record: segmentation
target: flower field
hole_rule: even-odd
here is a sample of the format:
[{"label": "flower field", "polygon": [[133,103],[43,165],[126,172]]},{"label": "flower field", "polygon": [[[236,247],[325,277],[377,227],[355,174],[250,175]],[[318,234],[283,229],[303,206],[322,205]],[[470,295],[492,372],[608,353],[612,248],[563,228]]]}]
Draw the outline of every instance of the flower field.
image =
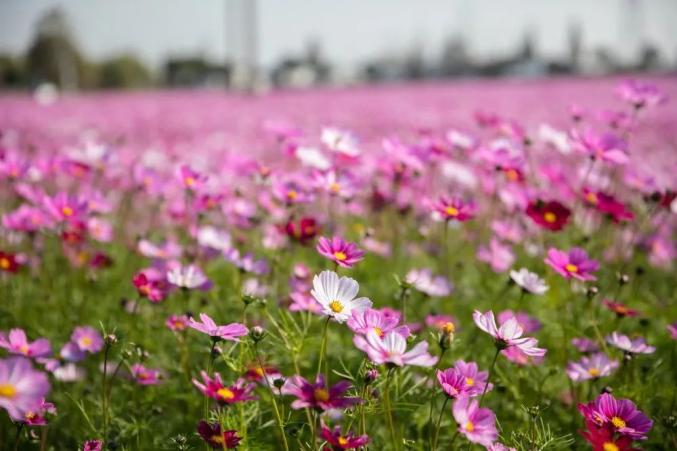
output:
[{"label": "flower field", "polygon": [[168,449],[311,450],[590,449],[604,451],[677,449],[677,320],[674,241],[677,210],[677,78],[615,79],[471,82],[275,92],[253,96],[209,91],[173,91],[88,94],[51,99],[12,94],[0,96],[0,450],[159,450]]}]

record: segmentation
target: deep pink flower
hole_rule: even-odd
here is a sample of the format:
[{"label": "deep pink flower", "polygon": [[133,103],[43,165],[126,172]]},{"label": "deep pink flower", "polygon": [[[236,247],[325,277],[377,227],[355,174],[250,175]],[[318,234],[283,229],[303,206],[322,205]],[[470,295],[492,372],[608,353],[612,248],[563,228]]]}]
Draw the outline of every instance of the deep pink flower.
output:
[{"label": "deep pink flower", "polygon": [[198,433],[212,449],[233,449],[237,448],[242,438],[237,435],[237,431],[233,430],[228,430],[222,431],[220,424],[210,424],[203,420],[198,423]]},{"label": "deep pink flower", "polygon": [[343,434],[340,426],[335,426],[332,431],[322,422],[320,435],[331,447],[334,450],[355,449],[364,446],[369,442],[369,438],[367,435],[357,436],[350,432]]},{"label": "deep pink flower", "polygon": [[0,360],[0,408],[5,409],[13,420],[23,421],[27,413],[37,411],[42,406],[42,401],[50,390],[50,385],[47,377],[44,373],[34,370],[29,359],[22,357],[12,357]]},{"label": "deep pink flower", "polygon": [[568,251],[568,253],[554,248],[550,248],[547,253],[547,257],[544,261],[558,273],[567,279],[574,278],[581,281],[593,281],[597,278],[591,274],[599,269],[599,263],[589,258],[585,250],[575,247]]},{"label": "deep pink flower", "polygon": [[162,301],[166,297],[168,286],[164,279],[150,279],[147,274],[143,272],[140,272],[133,276],[132,282],[138,292],[139,296],[147,298],[152,302],[155,303]]},{"label": "deep pink flower", "polygon": [[456,398],[464,396],[471,397],[479,396],[484,392],[486,387],[487,391],[492,390],[493,384],[487,386],[488,372],[484,371],[479,371],[476,363],[472,362],[467,363],[462,360],[458,360],[453,367],[443,371],[437,370],[436,375],[438,381],[447,395],[452,398]]},{"label": "deep pink flower", "polygon": [[504,349],[512,347],[516,347],[522,353],[528,356],[537,357],[545,356],[546,350],[537,347],[539,341],[534,338],[522,337],[523,330],[518,323],[517,319],[513,317],[509,319],[498,328],[492,311],[488,311],[483,314],[476,309],[473,314],[473,319],[475,323],[480,329],[489,334],[494,338],[498,347]]},{"label": "deep pink flower", "polygon": [[88,440],[84,442],[82,450],[85,451],[102,451],[103,447],[103,441],[101,440],[95,439],[93,440]]},{"label": "deep pink flower", "polygon": [[199,173],[188,166],[184,164],[179,166],[177,171],[177,175],[180,182],[185,189],[189,190],[196,191],[203,187],[209,177]]},{"label": "deep pink flower", "polygon": [[189,317],[184,314],[182,315],[171,315],[166,319],[165,325],[171,330],[175,332],[180,332],[184,330],[189,327]]},{"label": "deep pink flower", "polygon": [[131,366],[131,375],[133,379],[137,384],[142,385],[155,385],[160,383],[164,376],[160,370],[148,368],[143,365],[139,363],[136,363]]},{"label": "deep pink flower", "polygon": [[201,322],[195,321],[192,317],[189,322],[189,327],[213,337],[217,337],[224,340],[235,341],[239,341],[239,337],[247,335],[249,331],[248,331],[247,327],[239,323],[233,323],[222,326],[218,326],[211,317],[203,313],[199,314]]},{"label": "deep pink flower", "polygon": [[634,219],[634,214],[622,203],[617,200],[612,196],[599,191],[595,192],[587,188],[583,188],[583,197],[585,202],[603,214],[608,215],[614,222],[618,223],[624,221],[630,221]]},{"label": "deep pink flower", "polygon": [[529,204],[526,210],[526,214],[539,226],[548,230],[555,231],[561,231],[567,223],[571,214],[570,210],[558,201],[548,201],[546,202],[538,200]]},{"label": "deep pink flower", "polygon": [[64,192],[60,192],[53,197],[45,196],[42,202],[44,208],[52,217],[58,221],[80,221],[86,216],[88,209],[88,204],[87,200],[76,196],[70,195]]},{"label": "deep pink flower", "polygon": [[586,405],[582,404],[577,405],[579,410],[586,420],[591,421],[600,427],[610,426],[617,432],[622,435],[631,437],[637,440],[643,440],[647,438],[647,434],[652,427],[653,422],[638,409],[632,401],[625,399],[616,399],[610,394],[604,393]]},{"label": "deep pink flower", "polygon": [[467,202],[460,198],[456,197],[448,198],[442,195],[432,206],[433,211],[440,215],[443,220],[448,221],[455,220],[463,222],[473,219],[477,212],[477,208],[473,202]]},{"label": "deep pink flower", "polygon": [[428,343],[424,341],[420,342],[409,351],[406,350],[407,346],[407,339],[395,330],[387,333],[382,339],[376,331],[370,330],[366,335],[354,335],[353,340],[356,347],[366,353],[372,362],[378,364],[382,364],[386,363],[398,366],[411,365],[427,367],[433,366],[438,361],[438,357],[428,354]]},{"label": "deep pink flower", "polygon": [[347,381],[340,381],[328,389],[323,374],[317,376],[315,383],[311,383],[301,376],[293,376],[286,380],[284,385],[281,390],[282,394],[294,396],[298,398],[291,403],[292,409],[300,409],[308,407],[314,408],[322,411],[343,408],[362,402],[361,398],[355,397],[346,397],[345,394],[351,387],[351,383]]},{"label": "deep pink flower", "polygon": [[28,425],[33,426],[42,426],[47,424],[46,415],[48,414],[55,415],[57,411],[53,403],[48,402],[43,398],[38,408],[34,410],[29,411],[25,413],[23,421]]},{"label": "deep pink flower", "polygon": [[251,394],[256,385],[247,382],[243,379],[238,379],[233,385],[225,386],[219,373],[215,373],[212,379],[205,371],[201,371],[200,374],[203,380],[203,384],[196,379],[192,380],[193,384],[206,396],[213,399],[222,404],[231,404],[248,401],[257,399]]},{"label": "deep pink flower", "polygon": [[631,317],[636,317],[639,313],[638,311],[630,308],[623,304],[614,301],[610,299],[604,299],[602,302],[605,307],[616,314],[619,317],[624,317],[626,316]]},{"label": "deep pink flower", "polygon": [[330,239],[324,237],[320,237],[316,248],[319,253],[330,260],[334,262],[338,265],[345,268],[350,268],[363,259],[364,253],[363,251],[359,249],[355,243],[348,242],[339,237],[336,236]]},{"label": "deep pink flower", "polygon": [[668,332],[669,332],[672,339],[677,340],[677,322],[670,324],[667,327]]},{"label": "deep pink flower", "polygon": [[486,447],[490,446],[497,438],[498,434],[495,423],[495,415],[490,409],[484,408],[480,408],[477,400],[472,400],[467,397],[460,397],[453,403],[452,412],[455,420],[459,426],[457,430],[471,442],[480,444]]},{"label": "deep pink flower", "polygon": [[25,333],[22,329],[13,329],[7,334],[3,332],[0,332],[0,348],[6,349],[12,354],[16,354],[23,355],[27,357],[48,357],[51,353],[51,346],[49,340],[42,338],[29,342]]}]

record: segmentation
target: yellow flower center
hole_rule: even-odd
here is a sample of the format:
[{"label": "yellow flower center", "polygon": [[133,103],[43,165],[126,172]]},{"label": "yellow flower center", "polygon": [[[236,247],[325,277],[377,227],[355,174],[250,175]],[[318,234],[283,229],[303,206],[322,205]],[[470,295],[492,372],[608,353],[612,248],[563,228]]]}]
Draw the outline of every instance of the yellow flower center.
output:
[{"label": "yellow flower center", "polygon": [[293,190],[289,190],[287,193],[287,198],[291,200],[295,200],[298,196],[298,195],[297,191]]},{"label": "yellow flower center", "polygon": [[445,322],[441,328],[444,333],[449,334],[455,332],[455,327],[453,323],[451,322]]},{"label": "yellow flower center", "polygon": [[378,327],[374,327],[373,329],[379,337],[383,338],[384,334],[383,330],[382,329]]},{"label": "yellow flower center", "polygon": [[23,354],[28,354],[30,349],[28,345],[26,344],[24,344],[19,347],[19,351]]},{"label": "yellow flower center", "polygon": [[332,193],[337,193],[339,192],[341,187],[338,183],[335,182],[331,184],[329,188]]},{"label": "yellow flower center", "polygon": [[336,260],[343,261],[347,259],[347,255],[343,252],[341,251],[337,251],[333,254],[336,259]]},{"label": "yellow flower center", "polygon": [[254,369],[255,373],[260,377],[263,377],[265,374],[265,372],[263,368],[262,367],[258,367]]},{"label": "yellow flower center", "polygon": [[615,443],[611,442],[605,442],[603,445],[603,450],[606,451],[619,451],[619,448]]},{"label": "yellow flower center", "polygon": [[211,437],[211,441],[218,444],[223,444],[224,440],[222,435],[214,435]]},{"label": "yellow flower center", "polygon": [[314,397],[316,401],[324,402],[328,401],[330,397],[329,393],[326,389],[318,388],[314,390]]},{"label": "yellow flower center", "polygon": [[473,432],[475,427],[474,428],[474,424],[470,421],[469,421],[464,425],[464,429],[469,432]]},{"label": "yellow flower center", "polygon": [[449,216],[456,216],[459,214],[459,210],[456,208],[451,206],[447,206],[445,209],[445,213]]},{"label": "yellow flower center", "polygon": [[592,368],[588,369],[588,374],[593,377],[598,377],[600,374],[600,370],[596,368]]},{"label": "yellow flower center", "polygon": [[337,300],[333,300],[329,305],[330,308],[334,313],[338,313],[342,312],[344,308],[343,304],[339,301]]},{"label": "yellow flower center", "polygon": [[348,442],[347,438],[343,437],[344,436],[339,436],[337,440],[338,444],[341,446],[345,446],[349,443]]},{"label": "yellow flower center", "polygon": [[234,399],[235,395],[233,391],[228,388],[225,387],[220,389],[216,392],[219,397],[225,400],[230,400]]},{"label": "yellow flower center", "polygon": [[586,195],[586,199],[589,203],[593,204],[597,204],[598,200],[596,194],[594,193],[589,193]]},{"label": "yellow flower center", "polygon": [[545,213],[544,214],[544,220],[548,223],[553,223],[557,220],[557,216],[553,213],[551,212],[547,212]]},{"label": "yellow flower center", "polygon": [[3,257],[1,258],[0,259],[0,268],[5,270],[10,268],[11,264],[10,260],[8,258],[4,257]]},{"label": "yellow flower center", "polygon": [[614,426],[619,429],[626,427],[626,422],[622,419],[619,417],[615,416],[613,417],[612,417],[611,421]]},{"label": "yellow flower center", "polygon": [[189,176],[184,178],[184,182],[186,186],[191,187],[195,184],[195,179],[192,177]]},{"label": "yellow flower center", "polygon": [[16,388],[12,385],[8,384],[0,384],[0,398],[7,398],[11,399],[15,397],[17,393],[17,392]]},{"label": "yellow flower center", "polygon": [[510,169],[506,171],[506,175],[508,179],[508,180],[513,182],[518,180],[518,175],[517,171],[513,169]]},{"label": "yellow flower center", "polygon": [[468,377],[465,379],[466,385],[470,386],[474,386],[475,381],[474,380],[473,378],[469,377]]},{"label": "yellow flower center", "polygon": [[71,207],[67,206],[63,206],[61,211],[64,216],[69,217],[73,215],[74,211]]},{"label": "yellow flower center", "polygon": [[84,347],[92,344],[92,339],[89,337],[84,337],[79,340],[79,342],[80,346]]},{"label": "yellow flower center", "polygon": [[565,265],[565,268],[568,272],[573,273],[577,273],[579,269],[576,265],[570,263]]}]

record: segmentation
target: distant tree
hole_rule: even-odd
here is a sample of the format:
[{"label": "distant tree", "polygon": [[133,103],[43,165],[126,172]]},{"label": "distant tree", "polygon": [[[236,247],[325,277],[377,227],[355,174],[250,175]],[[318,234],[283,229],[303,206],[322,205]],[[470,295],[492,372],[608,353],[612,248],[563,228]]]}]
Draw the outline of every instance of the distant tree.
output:
[{"label": "distant tree", "polygon": [[151,84],[151,76],[148,70],[141,61],[131,55],[120,55],[104,61],[99,65],[98,86],[104,88],[131,88],[135,89],[147,87]]},{"label": "distant tree", "polygon": [[25,71],[22,62],[17,58],[4,54],[0,56],[0,87],[10,87],[14,88],[22,86],[25,81]]},{"label": "distant tree", "polygon": [[83,67],[83,60],[70,35],[69,26],[63,13],[58,8],[49,11],[39,20],[36,29],[36,34],[26,57],[29,80],[32,85],[44,82],[51,82],[65,89],[75,89],[81,85],[81,78]]}]

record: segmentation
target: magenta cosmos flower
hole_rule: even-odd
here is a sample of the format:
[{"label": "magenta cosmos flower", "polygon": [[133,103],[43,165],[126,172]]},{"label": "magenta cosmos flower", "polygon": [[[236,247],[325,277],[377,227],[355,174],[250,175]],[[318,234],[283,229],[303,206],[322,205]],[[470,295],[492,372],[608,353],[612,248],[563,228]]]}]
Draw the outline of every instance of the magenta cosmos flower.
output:
[{"label": "magenta cosmos flower", "polygon": [[[458,360],[453,367],[442,371],[438,370],[436,374],[438,381],[447,395],[452,398],[465,397],[473,397],[481,395],[485,390],[487,384],[488,374],[486,371],[479,371],[476,363],[472,362],[467,363],[462,360]],[[487,391],[492,390],[493,384],[488,384]]]},{"label": "magenta cosmos flower", "polygon": [[372,362],[379,364],[390,364],[398,366],[411,365],[426,367],[434,366],[438,362],[438,357],[428,354],[428,343],[423,341],[414,346],[410,351],[406,351],[407,345],[406,338],[394,330],[386,334],[381,338],[376,331],[370,330],[365,336],[357,335],[353,336],[353,341],[356,347],[366,353]]},{"label": "magenta cosmos flower", "polygon": [[25,333],[22,329],[12,329],[8,334],[0,333],[0,347],[6,349],[12,354],[17,354],[29,357],[45,357],[51,355],[51,346],[49,340],[42,338],[38,339],[33,342],[29,342]]},{"label": "magenta cosmos flower", "polygon": [[604,393],[586,405],[582,404],[577,405],[579,410],[586,420],[590,421],[601,427],[611,427],[621,435],[628,436],[636,440],[643,440],[647,438],[647,433],[652,427],[653,422],[638,409],[632,401],[625,399],[616,399],[610,394]]},{"label": "magenta cosmos flower", "polygon": [[330,239],[324,237],[320,237],[316,248],[318,253],[332,261],[338,265],[345,268],[350,268],[363,259],[364,255],[363,251],[359,249],[355,243],[348,242],[339,237],[336,236]]},{"label": "magenta cosmos flower", "polygon": [[596,353],[589,357],[585,356],[579,361],[575,362],[570,362],[567,366],[567,373],[570,379],[577,382],[608,376],[612,374],[617,369],[619,365],[617,361],[609,359],[609,357],[602,353]]},{"label": "magenta cosmos flower", "polygon": [[638,337],[634,339],[630,339],[628,336],[620,334],[618,332],[614,332],[606,337],[606,341],[613,346],[627,353],[640,354],[650,354],[654,352],[656,348],[647,344],[644,338]]},{"label": "magenta cosmos flower", "polygon": [[0,361],[0,408],[5,409],[13,420],[23,421],[27,413],[33,412],[38,410],[50,389],[50,385],[47,377],[44,373],[34,370],[29,360],[22,357],[12,357]]},{"label": "magenta cosmos flower", "polygon": [[225,386],[219,373],[215,373],[213,379],[203,370],[200,374],[204,383],[199,382],[196,378],[192,380],[193,384],[206,396],[215,400],[222,404],[232,404],[256,399],[251,394],[256,385],[248,383],[243,379],[238,379],[232,386]]},{"label": "magenta cosmos flower", "polygon": [[131,375],[133,379],[137,384],[142,385],[156,385],[160,383],[164,377],[161,370],[156,369],[148,368],[143,365],[139,363],[136,363],[131,366]]},{"label": "magenta cosmos flower", "polygon": [[363,401],[357,397],[347,397],[343,395],[351,388],[350,382],[343,380],[328,388],[323,374],[318,375],[314,384],[312,384],[304,378],[298,375],[290,377],[285,383],[281,390],[282,394],[294,396],[298,398],[291,403],[292,409],[300,409],[309,407],[323,411],[331,409],[338,409],[348,407]]},{"label": "magenta cosmos flower", "polygon": [[575,247],[568,252],[562,251],[554,248],[550,248],[547,253],[547,257],[544,261],[558,273],[567,279],[574,278],[581,281],[593,281],[597,278],[591,274],[599,269],[599,263],[589,258],[585,250]]},{"label": "magenta cosmos flower", "polygon": [[233,430],[228,430],[222,431],[220,424],[210,424],[203,420],[198,423],[198,433],[212,449],[233,449],[237,448],[241,439],[237,434],[237,431]]},{"label": "magenta cosmos flower", "polygon": [[199,314],[201,322],[195,321],[192,317],[189,321],[188,326],[212,337],[216,337],[223,340],[238,341],[239,337],[247,335],[249,331],[248,331],[247,327],[239,323],[233,323],[222,326],[218,326],[211,317],[203,313]]},{"label": "magenta cosmos flower", "polygon": [[71,341],[78,346],[79,350],[84,352],[95,353],[99,352],[104,347],[104,341],[98,331],[88,326],[84,326],[82,327],[76,327],[71,336]]},{"label": "magenta cosmos flower", "polygon": [[340,426],[336,426],[332,429],[328,428],[323,422],[321,425],[321,436],[333,450],[355,449],[364,446],[369,442],[369,438],[367,435],[357,436],[350,432],[343,434]]},{"label": "magenta cosmos flower", "polygon": [[82,450],[85,451],[102,451],[103,447],[103,441],[98,439],[94,439],[92,440],[88,440],[84,442]]},{"label": "magenta cosmos flower", "polygon": [[477,400],[471,400],[467,397],[460,397],[454,403],[452,411],[455,420],[459,426],[458,431],[471,442],[480,444],[486,447],[490,446],[498,438],[498,433],[495,424],[495,415],[490,409],[484,408],[480,408]]},{"label": "magenta cosmos flower", "polygon": [[522,337],[523,331],[516,318],[512,317],[506,320],[499,328],[496,323],[494,315],[492,311],[488,311],[484,314],[476,309],[473,314],[473,319],[475,323],[480,329],[489,334],[494,338],[498,347],[504,349],[512,347],[516,347],[520,352],[528,356],[535,357],[541,357],[545,355],[546,350],[538,347],[538,339],[527,337]]},{"label": "magenta cosmos flower", "polygon": [[456,197],[449,198],[442,196],[432,206],[434,212],[440,215],[441,218],[446,221],[456,220],[462,222],[467,221],[473,218],[477,211],[475,204],[472,202],[466,202],[460,198]]}]

